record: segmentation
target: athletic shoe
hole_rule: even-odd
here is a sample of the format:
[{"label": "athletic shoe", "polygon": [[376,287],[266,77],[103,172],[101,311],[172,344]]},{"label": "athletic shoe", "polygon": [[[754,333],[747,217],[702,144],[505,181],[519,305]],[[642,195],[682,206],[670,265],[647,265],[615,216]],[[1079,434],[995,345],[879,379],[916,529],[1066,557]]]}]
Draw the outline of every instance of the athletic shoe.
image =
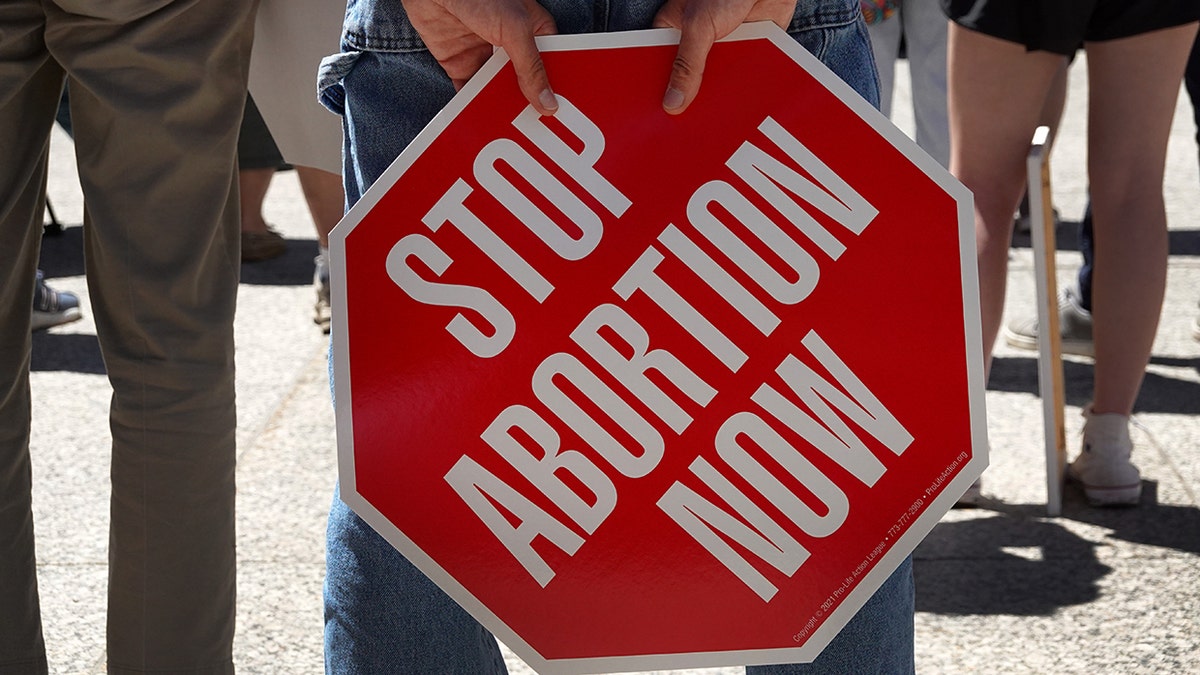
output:
[{"label": "athletic shoe", "polygon": [[[1093,357],[1092,318],[1089,312],[1081,307],[1078,292],[1072,284],[1060,295],[1058,304],[1061,341],[1062,353]],[[1016,348],[1036,351],[1038,347],[1038,319],[1034,317],[1013,319],[1005,328],[1004,337],[1007,344]]]},{"label": "athletic shoe", "polygon": [[1086,420],[1083,430],[1082,452],[1067,467],[1067,478],[1081,484],[1089,503],[1095,506],[1135,505],[1139,502],[1141,489],[1140,471],[1131,463],[1132,442],[1129,431],[1129,417],[1118,414],[1094,414],[1089,405],[1083,412]]},{"label": "athletic shoe", "polygon": [[[1032,234],[1032,225],[1030,215],[1027,211],[1028,207],[1023,200],[1021,209],[1014,216],[1014,233],[1028,235]],[[1052,208],[1052,221],[1056,229],[1061,222],[1059,212],[1057,208]]]},{"label": "athletic shoe", "polygon": [[321,254],[314,259],[314,276],[313,283],[316,295],[316,300],[314,310],[314,323],[320,327],[323,333],[328,334],[331,329],[330,282],[330,273],[327,259],[325,255]]},{"label": "athletic shoe", "polygon": [[241,262],[255,262],[279,257],[286,252],[286,241],[279,233],[269,228],[262,232],[241,231]]},{"label": "athletic shoe", "polygon": [[37,271],[32,317],[32,330],[39,330],[76,321],[82,318],[78,297],[73,293],[62,291],[56,291],[44,282],[42,270]]}]

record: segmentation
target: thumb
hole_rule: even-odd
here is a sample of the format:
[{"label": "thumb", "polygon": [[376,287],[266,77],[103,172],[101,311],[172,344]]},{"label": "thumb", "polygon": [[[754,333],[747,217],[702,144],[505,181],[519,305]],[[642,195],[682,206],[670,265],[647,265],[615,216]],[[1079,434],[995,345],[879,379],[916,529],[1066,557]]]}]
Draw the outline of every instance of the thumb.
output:
[{"label": "thumb", "polygon": [[530,104],[542,115],[552,115],[557,111],[558,105],[557,99],[552,91],[544,64],[535,42],[535,36],[553,34],[557,32],[553,18],[544,9],[535,5],[536,9],[540,11],[529,31],[523,31],[513,43],[504,45],[513,64],[521,91]]},{"label": "thumb", "polygon": [[694,30],[682,32],[677,54],[673,63],[668,85],[663,101],[663,107],[670,114],[681,114],[694,99],[698,93],[706,61],[713,43],[712,36],[700,36]]}]

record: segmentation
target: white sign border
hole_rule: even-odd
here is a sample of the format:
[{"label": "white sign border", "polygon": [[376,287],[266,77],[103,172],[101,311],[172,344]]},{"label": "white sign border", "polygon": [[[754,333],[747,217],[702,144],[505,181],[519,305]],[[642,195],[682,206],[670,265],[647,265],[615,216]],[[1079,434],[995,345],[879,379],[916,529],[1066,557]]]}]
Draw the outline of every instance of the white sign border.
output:
[{"label": "white sign border", "polygon": [[[356,491],[353,451],[352,400],[347,329],[342,311],[333,313],[332,340],[335,381],[338,463],[342,500],[450,596],[539,673],[553,675],[805,662],[812,661],[934,527],[938,518],[948,511],[988,465],[981,326],[975,247],[973,197],[968,190],[861,96],[779,27],[770,22],[744,24],[721,41],[769,39],[915,164],[958,203],[960,261],[963,297],[965,349],[973,448],[969,462],[858,583],[853,591],[798,648],[765,649],[576,659],[545,659]],[[345,239],[366,214],[372,210],[389,187],[399,179],[434,140],[510,59],[499,50],[410,144],[376,182],[345,216],[331,235],[330,248],[335,276],[343,276],[342,283],[333,283],[334,309],[348,306],[343,273],[346,268]],[[540,51],[565,51],[679,44],[679,32],[673,29],[655,29],[615,33],[541,36],[536,39]]]}]

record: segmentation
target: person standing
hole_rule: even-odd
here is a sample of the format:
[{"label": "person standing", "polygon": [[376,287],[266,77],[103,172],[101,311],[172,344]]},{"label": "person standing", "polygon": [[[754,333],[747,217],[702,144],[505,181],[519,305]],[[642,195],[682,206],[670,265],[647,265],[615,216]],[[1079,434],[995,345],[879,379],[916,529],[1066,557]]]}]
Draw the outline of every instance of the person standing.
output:
[{"label": "person standing", "polygon": [[903,48],[910,72],[912,106],[915,125],[915,142],[943,166],[949,166],[950,147],[947,114],[946,47],[947,21],[937,0],[860,0],[868,23],[868,30],[880,77],[880,111],[891,118],[895,75]]},{"label": "person standing", "polygon": [[[668,114],[684,115],[698,91],[708,48],[744,21],[773,20],[872,103],[878,105],[877,78],[857,0],[669,0],[580,3],[563,0],[479,0],[457,3],[426,0],[349,0],[341,52],[322,63],[321,90],[326,105],[345,116],[346,146],[344,175],[348,204],[353,205],[420,131],[500,46],[510,55],[523,96],[542,115],[555,113],[558,104],[534,43],[534,35],[672,27],[682,31],[674,71],[665,73],[661,105]],[[328,520],[325,595],[326,674],[365,675],[382,672],[501,674],[507,672],[495,638],[341,501],[336,491]],[[790,675],[851,672],[910,673],[914,670],[913,626],[914,596],[911,559],[906,559],[814,663],[748,667],[748,675]]]},{"label": "person standing", "polygon": [[255,7],[254,0],[122,0],[118,2],[7,0],[0,4],[0,205],[0,405],[0,672],[42,674],[48,669],[37,593],[30,455],[30,326],[45,193],[49,135],[65,80],[70,82],[72,119],[85,212],[87,276],[99,341],[113,392],[110,409],[112,447],[107,644],[108,673],[232,673],[235,596],[234,484],[236,415],[234,396],[233,319],[239,274],[239,228],[235,149],[245,95]]},{"label": "person standing", "polygon": [[1137,504],[1141,493],[1140,472],[1132,462],[1129,418],[1144,376],[1163,299],[1167,261],[1167,230],[1162,190],[1167,140],[1185,62],[1196,35],[1200,6],[1195,0],[1080,0],[1034,3],[1011,0],[942,0],[951,22],[948,41],[949,109],[952,147],[951,172],[974,193],[985,368],[990,369],[992,348],[1000,330],[1013,217],[1025,185],[1025,155],[1055,78],[1081,43],[1089,65],[1088,170],[1096,240],[1093,315],[1096,362],[1092,402],[1086,408],[1081,451],[1068,467],[1068,477],[1081,484],[1089,502],[1100,506]]},{"label": "person standing", "polygon": [[[1094,252],[1092,213],[1089,201],[1079,228],[1079,246],[1082,257],[1082,264],[1077,273],[1075,283],[1064,289],[1059,299],[1059,317],[1062,352],[1090,357],[1094,355],[1092,339],[1092,283]],[[1200,147],[1200,38],[1193,43],[1184,74],[1184,86],[1191,104],[1196,135],[1197,146]],[[1036,317],[1016,317],[1004,329],[1005,340],[1010,346],[1036,351],[1038,343],[1038,321]],[[1196,315],[1191,324],[1191,336],[1200,341],[1200,315]]]}]

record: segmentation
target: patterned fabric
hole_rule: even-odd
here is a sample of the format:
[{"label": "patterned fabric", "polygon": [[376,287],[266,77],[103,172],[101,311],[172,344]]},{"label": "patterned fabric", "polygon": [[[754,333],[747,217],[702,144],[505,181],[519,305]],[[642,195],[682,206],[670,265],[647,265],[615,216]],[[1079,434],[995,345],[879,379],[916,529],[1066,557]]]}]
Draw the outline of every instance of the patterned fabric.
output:
[{"label": "patterned fabric", "polygon": [[894,14],[899,6],[901,0],[860,0],[860,4],[862,12],[867,24],[871,25],[881,22]]}]

